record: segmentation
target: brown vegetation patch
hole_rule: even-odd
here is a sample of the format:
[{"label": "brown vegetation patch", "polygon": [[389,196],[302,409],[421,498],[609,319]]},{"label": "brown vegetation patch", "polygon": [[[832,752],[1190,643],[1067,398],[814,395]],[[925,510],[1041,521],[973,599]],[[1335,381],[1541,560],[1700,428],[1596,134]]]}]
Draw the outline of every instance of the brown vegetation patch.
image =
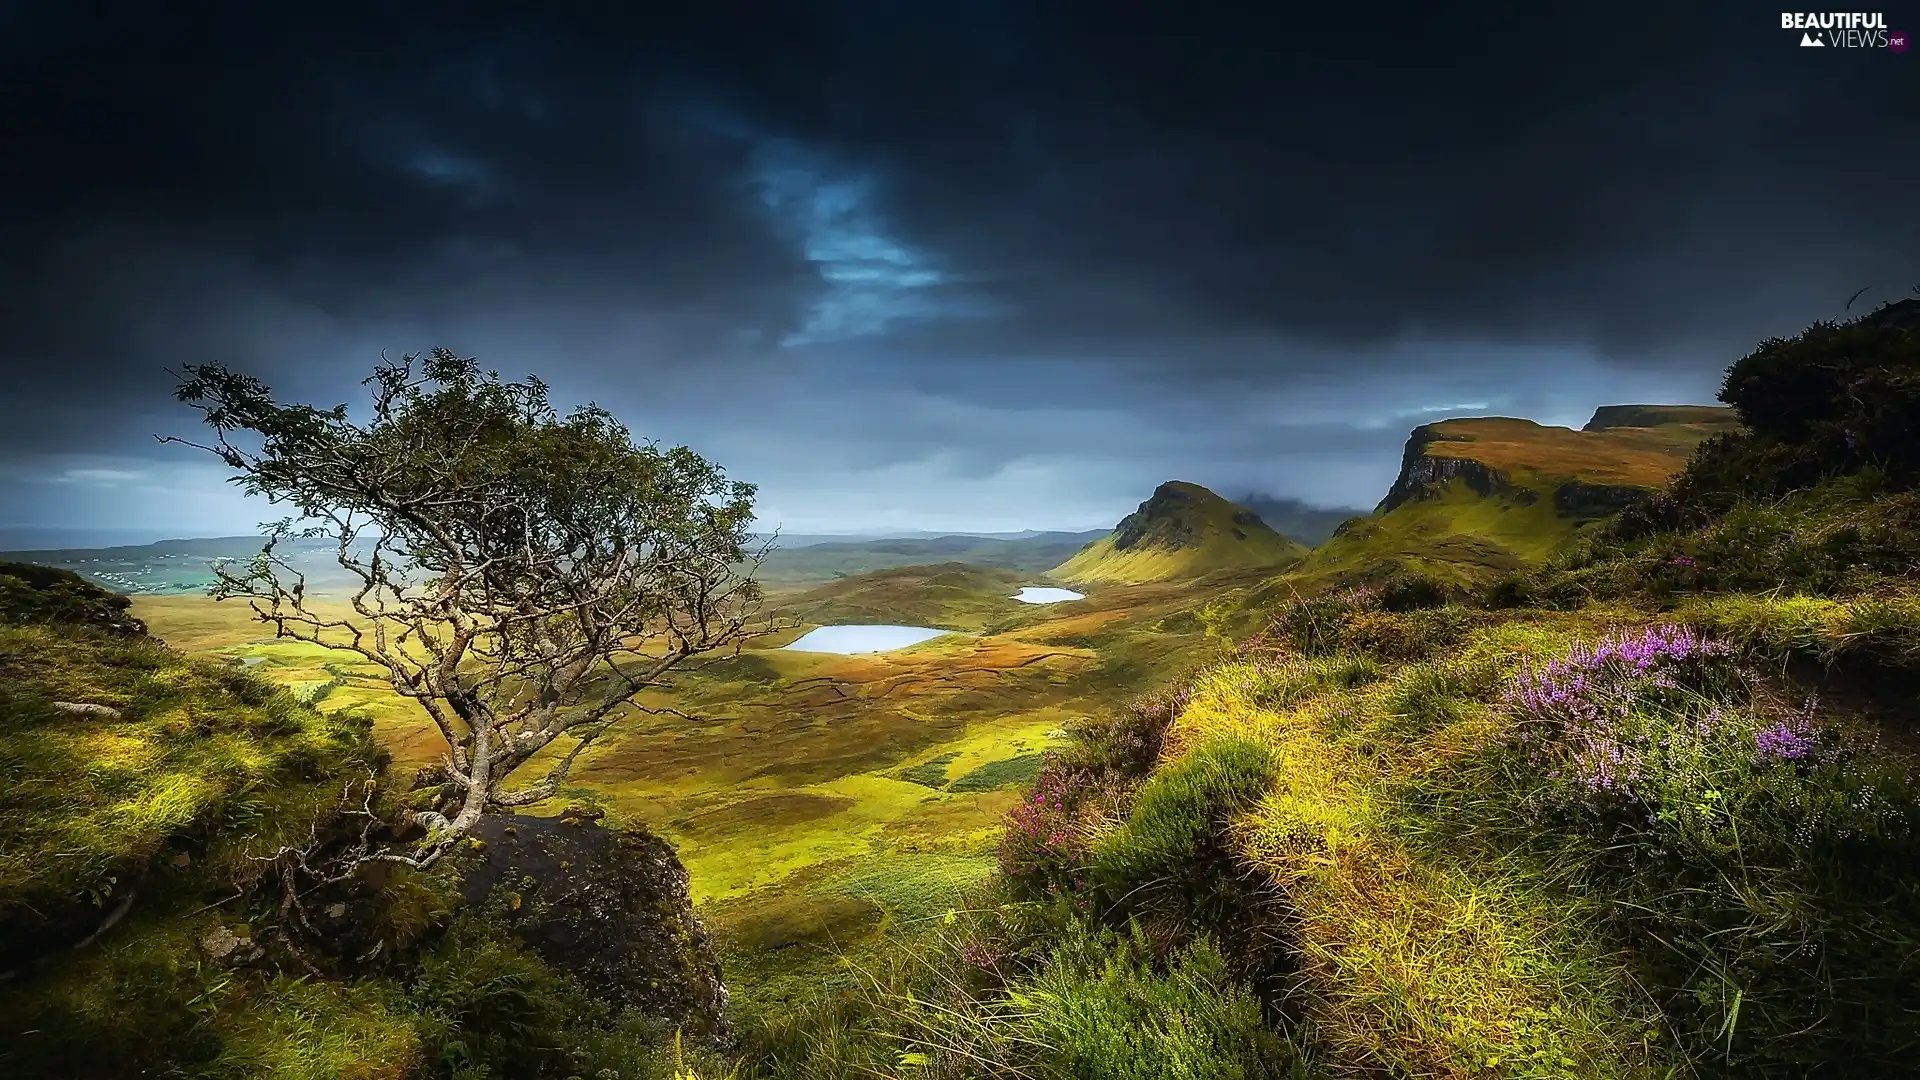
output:
[{"label": "brown vegetation patch", "polygon": [[855,799],[802,792],[782,792],[748,799],[676,820],[672,824],[675,829],[702,840],[718,839],[769,827],[797,825],[830,817],[855,805]]},{"label": "brown vegetation patch", "polygon": [[800,945],[842,946],[871,936],[879,928],[885,913],[873,900],[845,895],[795,891],[787,883],[712,909],[710,917],[720,938],[728,947],[764,953]]}]

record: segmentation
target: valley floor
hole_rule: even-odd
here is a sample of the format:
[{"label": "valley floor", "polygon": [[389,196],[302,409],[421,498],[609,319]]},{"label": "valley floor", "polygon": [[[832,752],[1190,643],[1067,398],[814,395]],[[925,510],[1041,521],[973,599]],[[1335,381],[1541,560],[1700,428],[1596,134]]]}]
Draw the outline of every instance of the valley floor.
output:
[{"label": "valley floor", "polygon": [[[675,689],[642,699],[645,706],[676,712],[634,713],[575,769],[574,785],[541,814],[572,804],[602,808],[613,821],[642,824],[673,842],[690,872],[694,896],[724,950],[744,1007],[783,996],[786,984],[807,984],[889,928],[905,928],[945,913],[960,893],[988,876],[1005,814],[1041,768],[1043,756],[1074,719],[1104,712],[1184,671],[1208,646],[1192,610],[1217,590],[1177,585],[1115,586],[1066,604],[1035,606],[1011,601],[1013,575],[980,569],[968,588],[942,590],[911,569],[876,575],[884,589],[824,590],[832,606],[820,614],[942,623],[968,630],[895,652],[846,656],[783,650],[803,626],[675,676]],[[242,604],[191,596],[141,596],[133,609],[156,635],[179,649],[237,658],[326,711],[350,709],[368,714],[403,774],[435,759],[439,738],[416,706],[390,693],[375,668],[350,654],[273,638]]]}]

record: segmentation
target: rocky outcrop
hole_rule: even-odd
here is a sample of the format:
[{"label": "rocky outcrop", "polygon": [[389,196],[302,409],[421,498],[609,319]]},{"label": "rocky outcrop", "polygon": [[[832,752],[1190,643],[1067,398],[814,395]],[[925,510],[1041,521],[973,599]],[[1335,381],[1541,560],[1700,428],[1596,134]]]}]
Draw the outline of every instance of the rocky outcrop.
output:
[{"label": "rocky outcrop", "polygon": [[1428,450],[1435,442],[1472,440],[1446,434],[1431,425],[1423,425],[1414,429],[1407,442],[1400,471],[1390,491],[1376,509],[1376,513],[1388,512],[1409,501],[1436,493],[1455,477],[1462,478],[1473,491],[1484,496],[1515,490],[1504,475],[1480,462],[1471,459],[1428,454]]},{"label": "rocky outcrop", "polygon": [[716,1045],[728,1041],[727,993],[710,936],[692,909],[687,872],[669,843],[641,828],[604,828],[594,816],[569,812],[557,818],[500,815],[483,819],[475,832],[482,849],[464,884],[467,902],[496,904],[522,941],[550,964],[575,976],[594,994]]},{"label": "rocky outcrop", "polygon": [[[1170,481],[1159,486],[1150,498],[1118,523],[1112,535],[1112,548],[1118,552],[1143,546],[1171,549],[1198,547],[1203,538],[1195,517],[1204,497],[1217,499],[1204,489],[1176,481]],[[1257,523],[1257,516],[1243,510]]]}]

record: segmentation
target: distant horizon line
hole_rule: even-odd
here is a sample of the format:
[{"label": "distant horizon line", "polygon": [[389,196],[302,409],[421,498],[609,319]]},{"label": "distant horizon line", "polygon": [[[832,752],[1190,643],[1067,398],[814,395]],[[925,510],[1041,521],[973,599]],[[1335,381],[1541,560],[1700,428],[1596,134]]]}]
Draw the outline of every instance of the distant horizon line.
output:
[{"label": "distant horizon line", "polygon": [[[0,556],[43,552],[151,547],[161,544],[263,539],[264,532],[235,532],[194,535],[165,534],[158,529],[107,525],[16,525],[0,525]],[[1076,526],[1032,526],[1014,529],[970,528],[877,527],[861,529],[785,529],[779,526],[753,531],[755,537],[867,540],[932,538],[950,536],[1006,538],[1048,533],[1079,534],[1112,531],[1113,523]],[[1271,500],[1295,504],[1304,511],[1368,513],[1369,508],[1325,505],[1294,497],[1274,495],[1255,491],[1230,495],[1228,501]]]},{"label": "distant horizon line", "polygon": [[[49,552],[104,550],[151,547],[174,544],[265,539],[265,533],[251,532],[198,535],[156,535],[151,531],[112,526],[0,526],[0,556],[26,555]],[[1112,524],[1078,528],[976,529],[882,529],[847,531],[755,531],[752,536],[761,537],[866,540],[939,538],[947,535],[994,539],[1052,533],[1077,534],[1112,531]],[[24,546],[15,541],[34,534],[44,534],[45,541]]]}]

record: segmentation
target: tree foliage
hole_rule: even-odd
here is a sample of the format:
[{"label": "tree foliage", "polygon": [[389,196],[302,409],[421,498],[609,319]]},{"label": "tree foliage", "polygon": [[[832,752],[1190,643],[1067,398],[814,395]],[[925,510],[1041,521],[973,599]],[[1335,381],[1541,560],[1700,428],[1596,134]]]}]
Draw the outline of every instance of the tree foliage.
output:
[{"label": "tree foliage", "polygon": [[[445,739],[444,784],[436,806],[417,813],[429,836],[411,854],[382,856],[423,864],[433,860],[491,809],[531,804],[554,794],[584,749],[636,706],[634,698],[688,658],[738,644],[756,631],[761,592],[752,575],[765,551],[749,551],[754,486],[736,481],[689,449],[638,442],[607,410],[591,404],[561,415],[537,377],[511,383],[446,349],[381,363],[369,379],[371,419],[356,423],[344,405],[327,410],[278,402],[262,381],[215,364],[186,366],[175,396],[199,411],[215,437],[206,448],[231,468],[241,489],[290,509],[251,564],[220,568],[217,598],[245,598],[279,636],[348,649],[383,667],[396,694],[419,702]],[[283,552],[290,538],[332,540],[335,557],[354,582],[343,610],[318,600]],[[528,763],[562,738],[538,780],[510,782]]]},{"label": "tree foliage", "polygon": [[1738,409],[1747,430],[1717,436],[1703,444],[1673,488],[1676,500],[1691,511],[1722,513],[1743,495],[1772,496],[1810,487],[1826,479],[1874,467],[1900,488],[1920,483],[1920,299],[1907,299],[1844,323],[1818,322],[1791,339],[1769,339],[1729,368],[1719,399]]}]

